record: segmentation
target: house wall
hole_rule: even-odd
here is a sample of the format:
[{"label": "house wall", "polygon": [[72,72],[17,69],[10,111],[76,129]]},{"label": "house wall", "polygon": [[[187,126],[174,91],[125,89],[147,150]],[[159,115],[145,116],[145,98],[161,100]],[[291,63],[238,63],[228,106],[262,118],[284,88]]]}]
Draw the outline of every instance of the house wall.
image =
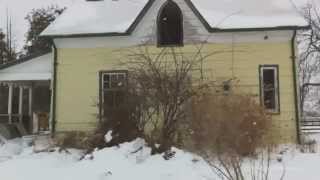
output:
[{"label": "house wall", "polygon": [[[280,101],[281,110],[280,114],[273,115],[273,130],[272,135],[282,142],[294,142],[297,140],[296,133],[294,90],[292,66],[290,40],[286,42],[273,42],[221,44],[222,43],[215,44],[213,43],[205,45],[202,52],[204,53],[221,52],[217,54],[209,57],[206,61],[204,67],[206,76],[211,80],[223,81],[235,77],[239,80],[238,88],[242,91],[259,97],[259,65],[274,64],[279,65]],[[93,131],[97,122],[98,107],[96,106],[99,98],[99,71],[104,70],[124,69],[119,66],[120,61],[125,61],[126,48],[60,48],[58,52],[56,108],[56,128],[57,132],[73,131]],[[180,49],[185,53],[192,53],[197,49],[192,45],[186,45]]]},{"label": "house wall", "polygon": [[[297,141],[296,130],[294,90],[291,53],[291,45],[292,31],[274,31],[230,32],[209,33],[184,0],[175,0],[181,9],[183,14],[184,34],[184,47],[180,50],[192,54],[195,50],[195,45],[201,43],[206,43],[202,51],[204,53],[221,52],[208,58],[204,67],[206,77],[211,80],[223,81],[235,77],[239,80],[238,86],[238,90],[250,93],[259,99],[259,65],[275,64],[279,65],[280,101],[281,114],[273,115],[273,132],[270,134],[282,142],[293,142]],[[115,36],[71,38],[59,38],[53,39],[57,48],[57,69],[56,104],[56,132],[77,131],[91,131],[95,128],[97,121],[98,109],[97,105],[99,97],[99,71],[119,69],[119,62],[125,60],[124,54],[129,53],[128,48],[136,46],[140,44],[147,44],[154,47],[151,49],[158,50],[155,46],[156,42],[156,23],[158,12],[165,0],[156,0],[152,6],[130,36]]]}]

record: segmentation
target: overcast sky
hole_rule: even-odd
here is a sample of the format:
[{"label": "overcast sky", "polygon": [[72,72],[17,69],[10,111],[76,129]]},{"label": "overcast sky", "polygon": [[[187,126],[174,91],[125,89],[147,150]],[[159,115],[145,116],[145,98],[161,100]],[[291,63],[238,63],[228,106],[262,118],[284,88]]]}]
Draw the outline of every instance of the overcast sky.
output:
[{"label": "overcast sky", "polygon": [[[0,28],[5,28],[6,20],[6,9],[8,9],[9,13],[12,17],[13,21],[13,33],[15,36],[15,43],[17,47],[17,49],[19,49],[23,46],[25,39],[25,34],[28,28],[28,26],[27,22],[24,18],[28,12],[35,8],[46,7],[53,4],[59,5],[61,7],[67,7],[71,6],[74,2],[79,1],[84,1],[82,0],[0,0]],[[300,7],[309,0],[291,0],[295,3]],[[268,1],[266,0],[256,0],[259,1]],[[318,0],[311,0],[312,1],[320,1]],[[278,0],[281,1],[283,0]]]},{"label": "overcast sky", "polygon": [[45,7],[49,6],[53,4],[55,5],[59,5],[59,7],[67,7],[71,5],[75,2],[80,0],[0,0],[0,28],[5,29],[6,19],[6,11],[8,10],[9,15],[12,17],[13,27],[13,32],[17,49],[21,49],[24,43],[25,39],[25,34],[28,28],[28,25],[26,20],[24,19],[28,12],[29,12],[33,9],[38,8]]}]

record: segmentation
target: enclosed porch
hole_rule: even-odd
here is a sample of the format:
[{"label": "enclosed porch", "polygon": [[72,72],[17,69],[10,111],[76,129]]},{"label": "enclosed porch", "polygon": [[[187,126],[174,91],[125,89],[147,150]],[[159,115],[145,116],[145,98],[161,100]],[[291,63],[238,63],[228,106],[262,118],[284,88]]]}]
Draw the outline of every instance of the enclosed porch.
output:
[{"label": "enclosed porch", "polygon": [[21,136],[42,133],[50,133],[51,90],[52,62],[52,57],[51,52],[47,54],[41,55],[34,57],[30,57],[11,64],[0,66],[0,133],[4,134],[10,131],[16,131],[16,134]]}]

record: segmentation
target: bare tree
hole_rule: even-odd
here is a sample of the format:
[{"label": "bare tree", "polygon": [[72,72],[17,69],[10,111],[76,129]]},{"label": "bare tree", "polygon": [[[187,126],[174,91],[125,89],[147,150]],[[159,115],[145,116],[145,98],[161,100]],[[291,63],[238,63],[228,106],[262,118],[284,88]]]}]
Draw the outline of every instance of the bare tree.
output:
[{"label": "bare tree", "polygon": [[142,100],[140,104],[141,112],[141,117],[140,124],[142,128],[149,128],[152,132],[150,136],[146,138],[152,142],[151,145],[158,143],[162,146],[153,149],[157,152],[162,152],[168,150],[176,140],[179,127],[183,121],[187,121],[190,110],[189,102],[200,90],[208,86],[210,82],[204,80],[202,75],[203,73],[202,64],[208,57],[221,52],[215,52],[204,54],[202,52],[203,45],[194,45],[194,52],[184,52],[182,48],[178,47],[167,47],[156,49],[152,49],[146,45],[142,45],[133,50],[128,50],[126,59],[123,63],[129,71],[129,84],[135,92]]},{"label": "bare tree", "polygon": [[309,92],[309,88],[303,85],[310,83],[312,78],[319,73],[320,69],[320,60],[319,62],[320,54],[320,15],[318,10],[315,5],[309,4],[302,11],[305,18],[310,24],[310,29],[300,33],[299,44],[300,49],[302,50],[299,59],[299,66],[300,84],[301,108],[303,109],[305,102],[305,100]]},{"label": "bare tree", "polygon": [[61,8],[55,5],[52,5],[45,8],[34,9],[30,12],[29,12],[25,18],[28,22],[29,26],[28,32],[26,34],[26,42],[23,48],[24,48],[25,52],[25,56],[32,55],[32,54],[46,52],[51,49],[52,45],[50,38],[46,37],[41,37],[39,36],[42,31],[52,22],[60,15],[62,14],[65,9],[66,8]]}]

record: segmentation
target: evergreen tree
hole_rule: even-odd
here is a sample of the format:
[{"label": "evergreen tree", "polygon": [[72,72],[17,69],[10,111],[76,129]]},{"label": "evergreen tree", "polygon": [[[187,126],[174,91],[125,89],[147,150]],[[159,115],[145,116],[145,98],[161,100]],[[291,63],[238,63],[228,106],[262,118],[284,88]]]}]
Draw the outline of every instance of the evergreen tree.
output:
[{"label": "evergreen tree", "polygon": [[28,21],[29,25],[29,29],[26,36],[27,36],[26,43],[24,47],[25,52],[26,50],[26,55],[32,55],[30,54],[45,52],[51,49],[51,45],[52,45],[50,38],[44,37],[39,37],[40,33],[63,12],[65,8],[60,8],[57,6],[50,6],[46,8],[34,9],[24,18]]},{"label": "evergreen tree", "polygon": [[5,54],[6,49],[5,34],[3,33],[1,29],[0,30],[0,64],[3,64],[4,62],[5,55],[6,53]]}]

